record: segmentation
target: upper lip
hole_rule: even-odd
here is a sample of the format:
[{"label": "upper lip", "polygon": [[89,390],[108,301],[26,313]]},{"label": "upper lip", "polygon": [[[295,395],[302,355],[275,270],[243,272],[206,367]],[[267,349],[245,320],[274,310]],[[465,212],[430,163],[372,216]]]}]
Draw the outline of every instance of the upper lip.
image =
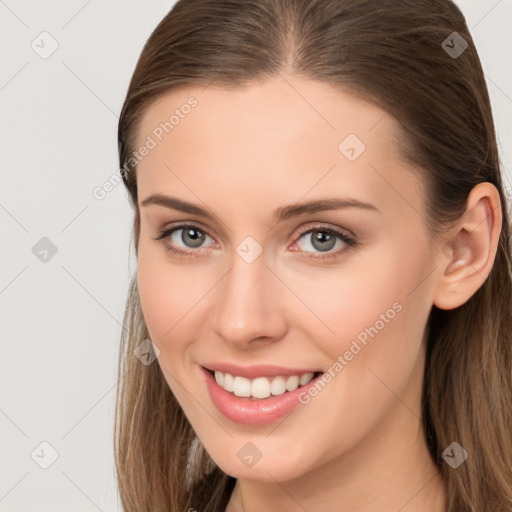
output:
[{"label": "upper lip", "polygon": [[241,366],[230,363],[220,362],[212,362],[210,363],[206,363],[202,366],[207,369],[213,371],[219,371],[223,373],[230,373],[231,375],[244,377],[249,379],[253,379],[259,377],[266,377],[296,375],[300,376],[307,373],[314,373],[322,371],[309,368],[288,368],[272,365],[261,365]]}]

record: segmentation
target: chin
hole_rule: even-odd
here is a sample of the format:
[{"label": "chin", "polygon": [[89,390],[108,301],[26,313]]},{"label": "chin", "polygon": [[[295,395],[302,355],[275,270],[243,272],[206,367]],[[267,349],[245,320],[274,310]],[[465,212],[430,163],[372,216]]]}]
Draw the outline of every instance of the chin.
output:
[{"label": "chin", "polygon": [[[250,460],[243,454],[251,452],[250,442],[235,443],[235,449],[223,449],[218,453],[209,452],[211,457],[224,473],[238,479],[272,483],[276,481],[286,481],[295,479],[310,470],[304,464],[299,461],[300,457],[288,458],[284,459],[275,452],[268,455],[261,453],[261,458]],[[229,457],[225,456],[227,452],[233,453],[234,456]],[[254,451],[255,456],[258,452]]]}]

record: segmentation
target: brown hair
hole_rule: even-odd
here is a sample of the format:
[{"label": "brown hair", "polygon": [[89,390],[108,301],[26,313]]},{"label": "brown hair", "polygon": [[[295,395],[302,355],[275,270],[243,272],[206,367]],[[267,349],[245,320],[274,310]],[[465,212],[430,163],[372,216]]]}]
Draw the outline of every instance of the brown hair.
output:
[{"label": "brown hair", "polygon": [[[179,0],[147,39],[133,74],[119,120],[119,165],[134,211],[133,238],[137,253],[140,223],[137,199],[136,166],[129,163],[135,149],[141,118],[154,101],[179,86],[213,84],[227,88],[240,87],[284,72],[339,86],[378,104],[400,122],[402,156],[420,172],[427,187],[426,220],[434,238],[463,214],[469,192],[479,182],[490,182],[498,188],[502,204],[503,223],[497,253],[490,275],[468,302],[453,310],[432,309],[429,319],[422,410],[425,438],[432,457],[440,469],[447,489],[448,512],[511,512],[512,506],[512,341],[510,220],[502,180],[491,107],[481,64],[463,15],[450,0]],[[156,364],[145,366],[132,354],[136,346],[149,336],[140,305],[135,276],[127,300],[120,356],[115,429],[115,458],[121,499],[125,512],[166,512],[193,509],[216,512],[224,510],[236,481],[215,465],[202,446]],[[455,440],[470,454],[466,461],[455,470],[446,464],[440,454]],[[443,43],[455,31],[469,46],[458,57],[451,54]]]}]

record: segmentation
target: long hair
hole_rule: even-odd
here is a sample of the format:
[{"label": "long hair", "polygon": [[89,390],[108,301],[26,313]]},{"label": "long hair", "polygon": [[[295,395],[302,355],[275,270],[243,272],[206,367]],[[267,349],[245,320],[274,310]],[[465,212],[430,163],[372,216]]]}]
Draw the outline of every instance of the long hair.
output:
[{"label": "long hair", "polygon": [[[421,176],[427,188],[426,222],[434,238],[464,213],[469,191],[480,182],[490,182],[499,190],[503,220],[496,257],[490,275],[467,302],[451,311],[433,307],[429,316],[422,404],[422,418],[425,441],[446,485],[449,512],[510,512],[512,508],[512,300],[510,222],[503,184],[490,101],[481,63],[462,12],[449,0],[205,0],[179,0],[147,39],[135,68],[120,116],[118,133],[120,170],[133,210],[133,243],[137,254],[140,225],[134,155],[141,118],[153,102],[177,87],[212,84],[227,88],[239,88],[284,72],[338,86],[377,104],[399,121],[401,154]],[[224,511],[236,480],[222,471],[206,453],[156,364],[144,365],[134,356],[134,349],[149,336],[140,305],[135,275],[127,298],[120,352],[115,427],[115,459],[120,496],[125,512]],[[455,440],[469,453],[467,460],[455,470],[444,461],[441,453]]]}]

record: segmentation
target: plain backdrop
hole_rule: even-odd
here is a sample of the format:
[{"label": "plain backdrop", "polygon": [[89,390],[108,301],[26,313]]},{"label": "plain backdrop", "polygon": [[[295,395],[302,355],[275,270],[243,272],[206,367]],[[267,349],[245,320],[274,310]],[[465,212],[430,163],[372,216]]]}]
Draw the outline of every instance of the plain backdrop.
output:
[{"label": "plain backdrop", "polygon": [[[145,40],[174,3],[166,1],[76,0],[46,1],[0,0],[0,160],[1,172],[0,201],[1,248],[0,299],[1,303],[0,414],[0,512],[120,511],[113,460],[113,420],[118,353],[122,319],[129,278],[137,267],[130,247],[132,214],[124,187],[121,183],[99,201],[92,192],[117,174],[117,120],[132,72]],[[512,180],[512,0],[462,0],[457,2],[463,10],[480,54],[490,91],[508,188]]]}]

